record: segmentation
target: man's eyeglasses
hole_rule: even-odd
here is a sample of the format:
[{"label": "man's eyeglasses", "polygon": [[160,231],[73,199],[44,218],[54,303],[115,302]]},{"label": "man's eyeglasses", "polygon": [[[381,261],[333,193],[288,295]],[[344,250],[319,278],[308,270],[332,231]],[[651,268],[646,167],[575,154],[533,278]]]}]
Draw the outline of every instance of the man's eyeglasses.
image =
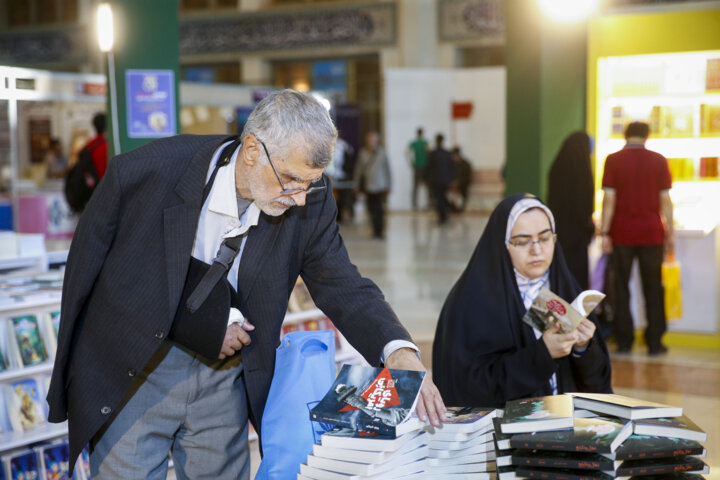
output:
[{"label": "man's eyeglasses", "polygon": [[536,240],[532,240],[531,238],[525,238],[517,240],[509,240],[507,243],[517,248],[525,249],[529,250],[532,249],[533,245],[536,244],[543,249],[544,249],[555,243],[557,239],[557,235],[551,232],[545,232],[547,233],[540,234]]},{"label": "man's eyeglasses", "polygon": [[[272,161],[267,148],[263,141],[256,137],[258,141],[262,146],[265,152],[271,167],[282,189],[280,193],[283,195],[294,195],[303,192],[307,194],[307,195],[321,191],[326,189],[327,187],[323,176],[318,180],[311,182],[307,188],[286,188],[279,175]],[[322,185],[314,185],[312,184],[321,181]]]}]

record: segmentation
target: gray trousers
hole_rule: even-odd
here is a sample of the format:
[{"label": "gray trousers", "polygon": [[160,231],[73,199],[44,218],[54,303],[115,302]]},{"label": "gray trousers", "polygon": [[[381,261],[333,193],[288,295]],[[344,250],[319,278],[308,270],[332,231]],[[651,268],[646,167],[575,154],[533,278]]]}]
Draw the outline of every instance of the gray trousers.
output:
[{"label": "gray trousers", "polygon": [[224,360],[209,361],[167,341],[140,374],[121,407],[91,442],[90,464],[92,479],[150,479],[165,480],[168,472],[168,454],[171,452],[177,479],[249,479],[250,470],[247,421],[248,413],[241,358],[239,354]]}]

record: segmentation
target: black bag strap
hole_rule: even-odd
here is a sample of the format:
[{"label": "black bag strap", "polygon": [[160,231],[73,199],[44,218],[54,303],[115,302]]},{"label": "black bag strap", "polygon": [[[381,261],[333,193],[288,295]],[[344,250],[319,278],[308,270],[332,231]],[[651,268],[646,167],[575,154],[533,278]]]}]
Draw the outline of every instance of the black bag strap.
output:
[{"label": "black bag strap", "polygon": [[[202,278],[189,297],[186,303],[186,307],[192,314],[200,307],[219,280],[227,273],[239,251],[245,234],[225,239],[221,244],[211,266]],[[223,167],[229,164],[231,156],[241,143],[240,138],[235,138],[235,140],[224,148],[219,157],[216,163],[213,171],[203,190],[202,204],[204,205],[211,190],[219,168]]]}]

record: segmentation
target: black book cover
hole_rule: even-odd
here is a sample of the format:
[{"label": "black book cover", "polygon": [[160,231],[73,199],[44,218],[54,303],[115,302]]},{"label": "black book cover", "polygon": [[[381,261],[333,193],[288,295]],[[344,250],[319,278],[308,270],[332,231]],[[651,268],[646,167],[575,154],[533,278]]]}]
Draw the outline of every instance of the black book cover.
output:
[{"label": "black book cover", "polygon": [[574,429],[531,433],[516,434],[511,437],[510,444],[511,448],[581,452],[612,453],[632,432],[632,423],[594,417],[596,418],[574,418]]},{"label": "black book cover", "polygon": [[614,455],[616,460],[629,460],[655,458],[663,458],[696,455],[704,455],[705,449],[701,444],[696,441],[684,439],[655,436],[638,435],[633,434],[615,451]]},{"label": "black book cover", "polygon": [[515,450],[512,455],[512,463],[519,466],[534,466],[552,468],[565,468],[585,470],[615,471],[619,464],[611,459],[603,455],[594,453],[535,450]]},{"label": "black book cover", "polygon": [[618,468],[616,472],[618,476],[640,476],[656,474],[678,473],[687,472],[705,472],[706,464],[701,460],[695,457],[680,457],[676,458],[631,460],[624,461]]},{"label": "black book cover", "polygon": [[516,474],[518,477],[542,479],[545,480],[610,480],[616,478],[615,474],[611,473],[593,470],[582,470],[570,469],[552,468],[532,467],[518,466],[516,469]]}]

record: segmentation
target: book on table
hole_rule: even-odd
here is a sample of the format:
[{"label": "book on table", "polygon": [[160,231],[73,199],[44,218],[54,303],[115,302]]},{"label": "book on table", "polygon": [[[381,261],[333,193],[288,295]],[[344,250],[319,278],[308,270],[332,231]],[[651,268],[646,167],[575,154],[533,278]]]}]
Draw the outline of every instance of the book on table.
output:
[{"label": "book on table", "polygon": [[668,417],[638,420],[634,421],[634,433],[642,435],[648,435],[669,437],[686,439],[698,441],[707,441],[707,434],[686,415],[676,417]]},{"label": "book on table", "polygon": [[430,433],[461,433],[468,434],[492,428],[492,419],[496,417],[500,411],[499,409],[482,408],[460,407],[448,407],[445,414],[445,418],[440,427],[430,427]]},{"label": "book on table", "polygon": [[427,458],[428,450],[427,445],[420,445],[409,451],[400,453],[379,463],[369,462],[347,461],[333,458],[321,457],[313,455],[308,455],[306,464],[310,467],[339,473],[365,476],[378,475],[395,469]]},{"label": "book on table", "polygon": [[427,424],[413,414],[424,378],[425,372],[368,367],[353,365],[343,365],[334,383],[322,399],[310,412],[310,420],[360,430],[379,433],[384,435],[397,436],[420,429]]},{"label": "book on table", "polygon": [[494,433],[493,431],[494,440],[497,444],[498,449],[502,450],[506,450],[510,449],[510,441],[511,435],[509,434],[502,433],[501,429],[502,419],[501,417],[497,417],[493,419]]},{"label": "book on table", "polygon": [[407,475],[425,472],[425,460],[421,459],[404,465],[398,466],[389,471],[371,475],[363,475],[344,473],[332,471],[310,466],[304,463],[300,465],[300,475],[317,480],[395,480]]},{"label": "book on table", "polygon": [[575,408],[581,408],[631,420],[668,417],[677,417],[683,415],[682,408],[620,395],[614,394],[572,393],[573,401]]},{"label": "book on table", "polygon": [[710,472],[708,466],[700,459],[696,457],[675,457],[673,458],[643,459],[639,460],[629,460],[623,461],[616,471],[617,476],[640,476],[654,474],[667,474],[679,472],[685,472],[702,474]]},{"label": "book on table", "polygon": [[395,437],[380,434],[373,432],[358,431],[350,428],[340,427],[336,427],[322,434],[321,439],[321,445],[324,447],[370,451],[387,452],[394,452],[415,438],[412,434],[408,434]]},{"label": "book on table", "polygon": [[543,450],[515,450],[511,455],[511,464],[519,466],[528,467],[565,468],[585,470],[615,471],[621,465],[620,461],[612,460],[601,454],[584,452],[574,452]]},{"label": "book on table", "polygon": [[706,456],[706,450],[701,444],[693,440],[655,436],[650,436],[633,434],[620,445],[614,453],[604,455],[616,460],[624,460],[654,458],[662,458],[682,456],[695,456],[702,457]]},{"label": "book on table", "polygon": [[549,431],[517,434],[513,435],[510,440],[511,448],[526,449],[610,453],[614,452],[632,433],[632,423],[598,417],[596,418],[573,418],[573,428],[568,430]]},{"label": "book on table", "polygon": [[[408,434],[392,440],[398,440],[406,437],[407,441],[394,450],[387,450],[387,445],[383,445],[374,450],[371,444],[355,445],[363,448],[330,447],[321,443],[313,445],[313,455],[317,457],[323,457],[352,462],[369,463],[383,463],[415,449],[420,446],[427,444],[427,433],[422,431],[421,432]],[[368,439],[367,437],[358,439],[358,441],[367,443]],[[326,434],[321,437],[322,443]],[[372,439],[368,441],[372,444]]]},{"label": "book on table", "polygon": [[467,449],[475,445],[482,444],[492,441],[493,435],[492,431],[488,431],[472,438],[465,440],[447,441],[434,439],[432,434],[429,437],[429,447],[434,450],[449,450],[454,451]]},{"label": "book on table", "polygon": [[573,399],[568,395],[552,395],[525,399],[513,400],[506,402],[504,413],[501,424],[501,432],[506,434],[564,429],[573,427]]},{"label": "book on table", "polygon": [[526,478],[533,478],[547,480],[600,480],[623,479],[629,479],[629,477],[621,477],[617,476],[613,473],[596,470],[581,470],[571,469],[551,468],[516,466],[516,473],[517,477]]},{"label": "book on table", "polygon": [[451,458],[464,457],[470,455],[492,452],[495,451],[493,441],[481,443],[471,443],[466,448],[453,450],[442,448],[435,449],[431,447],[428,456],[432,458]]}]

